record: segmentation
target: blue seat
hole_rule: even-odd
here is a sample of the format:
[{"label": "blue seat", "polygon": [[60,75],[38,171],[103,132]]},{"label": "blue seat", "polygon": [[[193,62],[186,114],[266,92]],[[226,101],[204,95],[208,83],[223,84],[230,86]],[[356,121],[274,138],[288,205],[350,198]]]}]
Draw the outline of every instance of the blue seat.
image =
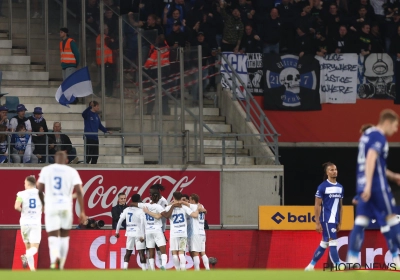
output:
[{"label": "blue seat", "polygon": [[16,113],[17,107],[19,103],[19,97],[13,96],[6,96],[6,103],[4,104],[8,109],[9,111],[7,112],[12,113]]}]

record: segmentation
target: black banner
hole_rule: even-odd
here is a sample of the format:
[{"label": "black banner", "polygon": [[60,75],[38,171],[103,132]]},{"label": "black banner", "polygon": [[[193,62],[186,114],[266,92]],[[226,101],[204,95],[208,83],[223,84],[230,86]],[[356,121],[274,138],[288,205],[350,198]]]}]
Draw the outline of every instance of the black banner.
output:
[{"label": "black banner", "polygon": [[265,83],[263,67],[263,58],[262,60],[263,54],[261,53],[247,53],[247,60],[246,65],[247,63],[248,80],[247,87],[248,91],[254,95],[252,96],[262,96],[264,91],[264,85]]},{"label": "black banner", "polygon": [[321,110],[319,87],[320,64],[312,55],[306,55],[300,58],[294,55],[289,55],[265,54],[263,60],[265,81],[264,92],[264,109],[269,110],[305,111],[314,110]]}]

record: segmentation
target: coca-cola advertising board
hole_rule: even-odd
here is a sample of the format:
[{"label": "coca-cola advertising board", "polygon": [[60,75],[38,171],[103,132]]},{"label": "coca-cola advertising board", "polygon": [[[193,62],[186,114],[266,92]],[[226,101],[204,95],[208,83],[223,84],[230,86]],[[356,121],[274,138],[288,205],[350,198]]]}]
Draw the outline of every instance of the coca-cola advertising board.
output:
[{"label": "coca-cola advertising board", "polygon": [[[188,195],[195,193],[199,195],[200,201],[208,211],[207,222],[211,225],[220,225],[220,172],[211,170],[204,171],[198,170],[165,170],[157,169],[153,170],[131,169],[77,169],[83,182],[85,209],[86,215],[97,220],[104,220],[106,225],[111,225],[112,221],[111,216],[111,208],[117,204],[119,193],[125,193],[127,197],[127,204],[132,196],[137,193],[141,195],[144,202],[149,202],[149,188],[154,184],[159,183],[166,187],[162,194],[168,201],[171,201],[173,192],[178,191]],[[28,176],[32,175],[38,178],[41,169],[28,169],[1,169],[0,174],[2,190],[2,203],[0,203],[0,224],[5,225],[19,225],[19,221],[20,213],[14,210],[14,205],[17,192],[24,190],[24,179]],[[79,206],[76,200],[73,201],[74,219],[74,224],[79,224],[78,218],[79,210]]]}]

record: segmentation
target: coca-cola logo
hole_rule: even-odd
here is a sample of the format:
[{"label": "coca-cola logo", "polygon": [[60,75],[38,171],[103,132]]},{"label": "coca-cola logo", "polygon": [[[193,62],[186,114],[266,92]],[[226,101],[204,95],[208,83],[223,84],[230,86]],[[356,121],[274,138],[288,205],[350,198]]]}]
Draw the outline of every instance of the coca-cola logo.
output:
[{"label": "coca-cola logo", "polygon": [[[190,180],[188,176],[184,176],[178,180],[177,180],[170,176],[162,176],[156,175],[147,180],[141,187],[137,186],[121,186],[120,188],[117,186],[103,186],[104,176],[102,175],[96,175],[87,181],[83,187],[84,199],[87,202],[86,207],[86,212],[93,218],[101,216],[107,216],[111,217],[111,208],[118,204],[118,193],[125,193],[127,197],[127,202],[128,204],[133,194],[137,193],[141,195],[145,194],[146,198],[142,198],[143,202],[149,202],[150,198],[147,195],[149,191],[148,190],[153,184],[161,184],[166,187],[167,190],[171,188],[170,194],[166,197],[167,201],[171,201],[174,192],[179,191],[181,192],[195,181],[196,177]],[[80,209],[78,202],[76,200],[75,207],[75,213],[79,217]],[[90,214],[91,210],[96,208],[96,213]]]}]

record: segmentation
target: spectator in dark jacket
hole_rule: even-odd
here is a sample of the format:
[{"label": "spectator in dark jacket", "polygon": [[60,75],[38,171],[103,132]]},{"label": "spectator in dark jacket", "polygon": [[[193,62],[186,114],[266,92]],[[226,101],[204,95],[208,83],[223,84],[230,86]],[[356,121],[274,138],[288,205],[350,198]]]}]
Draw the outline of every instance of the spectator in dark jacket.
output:
[{"label": "spectator in dark jacket", "polygon": [[293,20],[296,14],[296,10],[294,6],[290,2],[289,0],[282,0],[281,4],[277,6],[278,12],[280,16],[281,26],[281,34],[280,47],[282,52],[291,52],[293,48],[294,44],[295,36],[296,32],[295,31],[295,26]]},{"label": "spectator in dark jacket", "polygon": [[[9,155],[8,146],[8,135],[4,134],[0,134],[0,163],[7,163],[8,161],[8,153]],[[3,125],[0,124],[0,132],[6,132],[8,128],[7,126]]]},{"label": "spectator in dark jacket", "polygon": [[326,55],[328,51],[328,41],[325,36],[323,31],[319,30],[316,32],[315,38],[313,43],[315,54],[322,57]]},{"label": "spectator in dark jacket", "polygon": [[254,25],[254,20],[253,18],[255,14],[255,11],[251,4],[246,3],[246,0],[238,0],[238,5],[236,6],[240,12],[240,17],[242,21],[243,25],[251,24]]},{"label": "spectator in dark jacket", "polygon": [[32,131],[39,131],[39,127],[43,127],[44,131],[44,132],[48,132],[48,129],[46,121],[43,117],[43,112],[41,107],[35,107],[34,109],[33,116],[31,116],[28,118],[30,121],[32,129]]},{"label": "spectator in dark jacket", "polygon": [[338,10],[338,6],[337,8],[336,4],[331,4],[329,8],[329,12],[326,17],[325,15],[326,21],[325,19],[327,31],[327,36],[336,36],[338,32],[339,28],[339,27],[342,23],[342,19],[341,15]]},{"label": "spectator in dark jacket", "polygon": [[366,23],[369,24],[371,23],[371,19],[369,15],[365,6],[360,6],[357,16],[356,16],[351,20],[350,25],[350,29],[355,32],[359,32],[361,29],[362,25]]},{"label": "spectator in dark jacket", "polygon": [[391,50],[391,54],[394,54],[396,57],[397,61],[400,61],[400,26],[398,26],[397,30],[397,34],[392,39]]},{"label": "spectator in dark jacket", "polygon": [[265,22],[261,26],[259,30],[261,30],[261,37],[263,44],[263,52],[264,54],[273,53],[279,54],[279,44],[281,32],[280,25],[281,25],[279,17],[278,11],[276,8],[272,8],[270,13]]},{"label": "spectator in dark jacket", "polygon": [[[118,225],[119,218],[121,214],[127,206],[126,205],[126,197],[125,193],[119,193],[118,196],[118,203],[116,206],[112,207],[111,213],[112,215],[112,228],[115,229],[116,229],[117,223]],[[121,229],[125,229],[126,227],[126,221],[124,220],[122,224]]]},{"label": "spectator in dark jacket", "polygon": [[[97,112],[100,110],[100,104],[96,101],[91,101],[88,108],[83,111],[82,116],[84,120],[84,132],[94,133],[98,133],[98,129],[105,133],[109,132],[107,133],[113,134],[108,131],[102,124]],[[86,140],[86,163],[97,164],[98,157],[99,153],[99,144],[98,135],[93,135],[85,134]]]},{"label": "spectator in dark jacket", "polygon": [[77,154],[76,150],[72,145],[70,138],[65,134],[61,133],[61,123],[59,122],[54,122],[53,126],[53,130],[54,134],[49,134],[49,139],[51,139],[50,150],[50,154],[54,155],[57,151],[63,151],[67,153],[68,157],[69,163],[73,164],[77,163],[79,159],[76,155]]},{"label": "spectator in dark jacket", "polygon": [[233,52],[238,53],[239,49],[242,37],[243,37],[244,29],[243,23],[241,22],[239,10],[235,7],[230,15],[225,8],[225,3],[221,1],[221,14],[224,20],[224,29],[222,41],[222,51],[229,52]]},{"label": "spectator in dark jacket", "polygon": [[357,47],[356,52],[361,54],[364,56],[370,54],[371,46],[370,26],[369,24],[363,24],[361,29],[356,36],[357,36],[357,42],[356,40]]},{"label": "spectator in dark jacket", "polygon": [[400,12],[397,10],[396,10],[393,15],[393,16],[390,21],[387,22],[386,29],[386,48],[387,52],[391,52],[392,51],[391,44],[392,44],[394,39],[398,34],[397,35],[397,30],[400,25]]},{"label": "spectator in dark jacket", "polygon": [[245,26],[245,33],[242,38],[241,42],[240,51],[242,53],[261,53],[262,51],[262,46],[260,37],[254,31],[251,25],[249,24]]},{"label": "spectator in dark jacket", "polygon": [[[46,161],[50,163],[54,163],[54,158],[49,156],[50,154],[50,149],[49,144],[53,144],[52,140],[49,136],[46,143],[46,139],[47,135],[43,134],[40,134],[44,132],[44,128],[41,126],[36,130],[33,131],[38,133],[37,134],[37,135],[32,136],[32,141],[34,144],[34,149],[33,153],[38,159],[38,163],[46,163]],[[48,158],[48,161],[45,159]]]},{"label": "spectator in dark jacket", "polygon": [[182,31],[181,26],[182,28],[182,23],[178,20],[174,22],[172,28],[172,32],[168,35],[166,37],[167,44],[172,48],[183,47],[185,47],[185,42],[187,41],[187,37],[185,33],[183,32]]},{"label": "spectator in dark jacket", "polygon": [[385,43],[383,39],[379,29],[379,25],[377,23],[373,23],[371,27],[370,37],[371,39],[371,53],[381,53],[385,52]]},{"label": "spectator in dark jacket", "polygon": [[313,52],[313,47],[311,39],[308,33],[305,32],[307,32],[306,27],[298,27],[296,31],[298,36],[297,36],[295,44],[295,54],[301,57],[306,54],[312,54]]},{"label": "spectator in dark jacket", "polygon": [[339,29],[339,33],[336,37],[331,38],[328,50],[329,53],[352,53],[356,52],[355,48],[356,49],[354,40],[353,35],[348,33],[347,27],[345,25],[341,25]]}]

